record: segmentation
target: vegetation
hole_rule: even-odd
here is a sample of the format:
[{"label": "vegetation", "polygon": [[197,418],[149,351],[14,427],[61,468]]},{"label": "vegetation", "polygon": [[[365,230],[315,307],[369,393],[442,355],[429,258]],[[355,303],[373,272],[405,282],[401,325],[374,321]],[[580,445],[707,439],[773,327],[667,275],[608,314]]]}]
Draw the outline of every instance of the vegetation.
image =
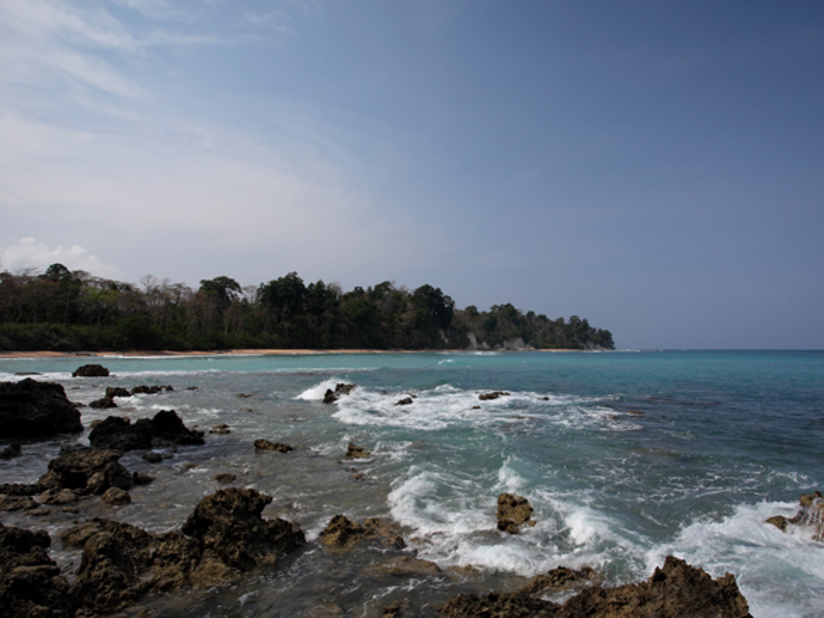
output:
[{"label": "vegetation", "polygon": [[453,300],[439,289],[426,284],[412,291],[388,282],[343,293],[338,285],[319,282],[307,284],[294,272],[255,287],[243,287],[227,275],[201,281],[199,289],[146,276],[139,286],[94,277],[83,271],[71,271],[61,264],[53,264],[42,273],[30,270],[19,273],[0,272],[0,351],[46,350],[63,351],[142,350],[213,350],[237,348],[389,349],[512,348],[614,348],[610,331],[592,328],[586,319],[576,317],[551,319],[530,311],[525,314],[508,303],[480,312],[474,305],[458,311]]}]

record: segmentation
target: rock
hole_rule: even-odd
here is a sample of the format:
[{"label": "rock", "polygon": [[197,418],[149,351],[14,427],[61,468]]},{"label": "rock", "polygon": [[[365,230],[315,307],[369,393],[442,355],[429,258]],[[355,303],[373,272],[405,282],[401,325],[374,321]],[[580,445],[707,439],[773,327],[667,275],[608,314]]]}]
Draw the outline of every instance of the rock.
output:
[{"label": "rock", "polygon": [[122,387],[107,387],[105,393],[105,397],[110,399],[116,397],[128,397],[132,394],[126,389]]},{"label": "rock", "polygon": [[130,391],[130,395],[145,394],[156,394],[163,391],[173,391],[174,389],[171,385],[163,386],[154,385],[150,386],[146,385],[142,385],[135,387]]},{"label": "rock", "polygon": [[402,406],[409,405],[413,403],[413,399],[410,397],[406,397],[393,404],[396,406]]},{"label": "rock", "polygon": [[497,507],[497,529],[514,534],[518,533],[521,525],[526,524],[535,526],[535,522],[531,520],[533,510],[527,499],[510,493],[503,493],[498,496]]},{"label": "rock", "polygon": [[363,538],[365,531],[361,525],[341,514],[338,514],[333,517],[319,536],[319,540],[328,548],[338,552],[344,552],[350,549]]},{"label": "rock", "polygon": [[349,441],[347,450],[346,457],[352,459],[367,458],[371,456],[371,452],[367,452],[364,447],[358,446]]},{"label": "rock", "polygon": [[338,383],[333,391],[332,389],[327,389],[323,401],[324,404],[331,404],[338,400],[341,396],[350,394],[353,389],[356,388],[356,384]]},{"label": "rock", "polygon": [[0,434],[4,439],[27,438],[41,438],[63,433],[75,433],[83,431],[79,412],[67,398],[61,384],[35,381],[29,377],[19,382],[0,382]]},{"label": "rock", "polygon": [[493,392],[483,393],[479,395],[479,399],[483,401],[489,400],[493,400],[503,396],[509,396],[510,394],[509,392],[501,391],[495,391]]},{"label": "rock", "polygon": [[84,447],[61,452],[58,457],[49,462],[48,472],[39,479],[36,485],[40,492],[55,489],[69,489],[79,496],[92,494],[101,495],[112,486],[126,490],[132,487],[131,475],[118,461],[122,453],[114,450],[101,450]]},{"label": "rock", "polygon": [[816,490],[813,494],[802,494],[799,500],[800,508],[794,517],[788,519],[780,515],[769,518],[765,521],[774,525],[786,533],[790,528],[800,529],[814,541],[820,542],[824,541],[824,497],[820,491]]},{"label": "rock", "polygon": [[297,525],[282,519],[266,520],[261,518],[262,509],[272,501],[272,497],[258,492],[254,489],[233,487],[221,490],[201,500],[182,528],[182,532],[197,539],[204,551],[213,551],[225,565],[242,570],[249,570],[260,566],[273,564],[283,555],[305,544],[304,534]]},{"label": "rock", "polygon": [[77,501],[77,495],[71,489],[65,488],[57,488],[49,490],[39,495],[38,497],[39,502],[43,504],[56,505],[64,505],[73,503]]},{"label": "rock", "polygon": [[97,409],[105,409],[110,408],[117,407],[117,405],[112,398],[107,396],[100,399],[93,401],[89,403],[89,407]]},{"label": "rock", "polygon": [[294,449],[290,445],[278,442],[274,442],[264,439],[256,439],[253,444],[256,450],[261,451],[268,451],[284,453],[292,451]]},{"label": "rock", "polygon": [[123,506],[131,503],[131,497],[129,493],[124,490],[117,487],[111,487],[101,495],[101,500],[107,504],[114,506]]},{"label": "rock", "polygon": [[701,569],[693,567],[681,560],[668,555],[663,568],[657,568],[649,581],[606,589],[597,585],[587,588],[561,605],[535,597],[545,588],[534,590],[527,588],[509,594],[493,593],[480,597],[476,595],[457,595],[438,611],[441,616],[452,618],[475,616],[496,616],[564,618],[579,618],[599,616],[614,618],[702,618],[706,616],[717,618],[751,618],[745,598],[740,594],[733,575],[727,574],[714,580]]},{"label": "rock", "polygon": [[377,578],[389,576],[408,576],[420,578],[425,578],[443,574],[437,563],[404,555],[364,568],[363,573],[368,576],[373,578]]},{"label": "rock", "polygon": [[385,618],[414,618],[417,614],[412,609],[409,603],[405,600],[398,599],[382,609],[382,616]]},{"label": "rock", "polygon": [[153,482],[155,478],[151,476],[144,473],[138,471],[134,471],[132,475],[132,479],[133,485],[138,486],[147,485]]},{"label": "rock", "polygon": [[603,578],[590,567],[584,567],[580,570],[575,570],[564,566],[560,566],[544,574],[538,575],[532,578],[528,584],[518,590],[518,593],[533,596],[543,595],[549,592],[555,593],[600,583]]},{"label": "rock", "polygon": [[214,426],[209,432],[210,434],[225,435],[231,433],[228,425],[224,423]]},{"label": "rock", "polygon": [[149,419],[141,419],[133,424],[128,418],[116,416],[110,416],[93,426],[89,436],[89,442],[94,448],[105,449],[111,449],[123,451],[147,449],[152,448],[153,428]]},{"label": "rock", "polygon": [[12,444],[0,450],[0,459],[5,460],[9,460],[21,455],[21,444]]},{"label": "rock", "polygon": [[31,531],[13,527],[7,527],[0,523],[0,615],[11,616],[53,617],[57,618],[74,616],[74,603],[68,595],[69,585],[65,577],[60,575],[60,571],[56,564],[48,555],[47,551],[51,543],[48,533],[41,531]]},{"label": "rock", "polygon": [[0,512],[36,509],[39,505],[30,496],[18,496],[0,495]]},{"label": "rock", "polygon": [[235,474],[231,473],[219,473],[212,476],[211,478],[216,481],[220,483],[224,483],[226,484],[234,482],[237,478]]},{"label": "rock", "polygon": [[111,374],[108,369],[98,364],[89,364],[81,366],[72,373],[72,377],[107,377]]},{"label": "rock", "polygon": [[203,432],[188,429],[183,423],[174,410],[161,410],[152,418],[151,422],[154,440],[163,443],[168,443],[180,445],[204,445]]}]

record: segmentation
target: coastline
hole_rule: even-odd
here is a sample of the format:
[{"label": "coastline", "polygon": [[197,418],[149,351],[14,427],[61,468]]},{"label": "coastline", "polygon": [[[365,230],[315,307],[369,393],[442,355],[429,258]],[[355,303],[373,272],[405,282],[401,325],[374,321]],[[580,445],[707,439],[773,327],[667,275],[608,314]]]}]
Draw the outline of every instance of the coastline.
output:
[{"label": "coastline", "polygon": [[29,358],[87,358],[132,357],[183,356],[254,355],[310,355],[333,354],[385,354],[438,353],[503,352],[516,351],[545,352],[556,353],[585,351],[565,348],[561,349],[498,350],[440,349],[436,350],[376,349],[245,349],[182,351],[164,350],[138,350],[87,352],[80,351],[72,352],[38,351],[0,351],[0,359]]}]

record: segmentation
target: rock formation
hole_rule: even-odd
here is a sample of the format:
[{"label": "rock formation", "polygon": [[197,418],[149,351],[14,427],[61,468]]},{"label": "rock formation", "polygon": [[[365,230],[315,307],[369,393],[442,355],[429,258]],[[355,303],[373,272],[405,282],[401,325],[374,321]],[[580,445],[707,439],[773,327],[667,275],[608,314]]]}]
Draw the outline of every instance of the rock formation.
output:
[{"label": "rock formation", "polygon": [[343,395],[348,395],[357,386],[353,384],[338,383],[333,391],[332,389],[327,389],[323,401],[324,404],[330,404],[336,401]]},{"label": "rock formation", "polygon": [[533,509],[526,498],[508,493],[503,493],[498,496],[497,505],[497,529],[514,534],[519,532],[521,525],[525,524],[534,526],[535,522],[531,520]]},{"label": "rock formation", "polygon": [[800,498],[800,508],[794,517],[788,519],[781,515],[771,517],[767,521],[785,532],[792,527],[802,528],[808,531],[811,536],[812,540],[820,542],[824,541],[824,498],[821,492],[817,490],[812,494],[802,494]]},{"label": "rock formation", "polygon": [[107,377],[111,374],[108,369],[98,364],[89,364],[81,366],[72,373],[72,377]]},{"label": "rock formation", "polygon": [[128,418],[111,416],[94,425],[89,435],[89,442],[93,447],[115,449],[123,451],[147,449],[162,446],[187,445],[200,445],[204,443],[203,432],[191,430],[185,426],[174,410],[161,410],[151,419],[140,419],[133,424]]},{"label": "rock formation", "polygon": [[41,438],[63,433],[75,433],[83,430],[79,411],[67,398],[62,385],[54,383],[40,382],[27,378],[19,382],[0,382],[0,434],[4,439],[25,438]]}]

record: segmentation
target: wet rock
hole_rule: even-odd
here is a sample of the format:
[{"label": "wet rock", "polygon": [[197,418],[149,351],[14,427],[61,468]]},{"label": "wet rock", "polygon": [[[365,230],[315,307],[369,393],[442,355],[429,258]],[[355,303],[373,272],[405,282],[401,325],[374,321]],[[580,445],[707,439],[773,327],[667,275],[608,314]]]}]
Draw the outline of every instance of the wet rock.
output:
[{"label": "wet rock", "polygon": [[77,495],[71,489],[65,488],[55,488],[42,493],[38,497],[39,502],[43,504],[56,505],[64,505],[73,503],[77,501]]},{"label": "wet rock", "polygon": [[72,377],[107,377],[111,374],[108,369],[99,364],[89,364],[81,366],[72,373]]},{"label": "wet rock", "polygon": [[441,575],[443,573],[436,563],[406,555],[404,555],[367,567],[362,572],[369,577],[376,578],[391,576],[407,576],[420,578],[424,578]]},{"label": "wet rock", "polygon": [[769,518],[765,521],[772,524],[786,532],[794,528],[811,537],[813,541],[824,542],[824,497],[820,491],[816,490],[813,494],[802,494],[799,499],[800,507],[795,516],[789,519],[780,515]]},{"label": "wet rock", "polygon": [[385,548],[403,549],[407,545],[399,532],[398,526],[381,518],[367,518],[363,525],[351,520],[342,514],[338,514],[331,519],[329,523],[319,536],[319,541],[335,553],[343,553],[351,549],[358,543],[362,541],[370,541],[379,546]]},{"label": "wet rock", "polygon": [[407,601],[398,599],[382,609],[382,616],[385,618],[412,618],[417,615],[412,609],[410,605]]},{"label": "wet rock", "polygon": [[112,506],[123,506],[131,503],[131,497],[129,493],[124,490],[117,487],[110,487],[101,495],[101,499],[103,502]]},{"label": "wet rock", "polygon": [[0,460],[7,460],[12,459],[21,455],[21,444],[12,444],[0,450]]},{"label": "wet rock", "polygon": [[122,453],[118,451],[103,449],[92,449],[85,446],[73,449],[61,451],[60,455],[49,462],[48,472],[39,479],[36,485],[40,492],[55,489],[69,489],[79,496],[92,494],[101,495],[112,486],[126,490],[132,487],[131,475],[118,461]]},{"label": "wet rock", "polygon": [[406,397],[393,404],[396,406],[402,406],[409,405],[413,403],[413,399],[410,397]]},{"label": "wet rock", "polygon": [[341,396],[350,394],[353,389],[356,388],[356,384],[338,383],[334,390],[328,388],[323,399],[323,404],[331,404],[338,400]]},{"label": "wet rock", "polygon": [[153,427],[148,419],[140,419],[134,424],[126,417],[111,416],[93,425],[89,437],[89,442],[94,448],[105,449],[105,448],[123,451],[146,449],[152,448]]},{"label": "wet rock", "polygon": [[132,479],[133,485],[138,486],[147,485],[153,482],[155,478],[139,471],[134,471],[132,475]]},{"label": "wet rock", "polygon": [[122,387],[107,387],[105,393],[105,397],[112,399],[115,397],[128,397],[132,394],[126,389]]},{"label": "wet rock", "polygon": [[31,531],[13,527],[7,527],[0,523],[0,616],[67,617],[74,615],[74,606],[68,595],[69,585],[67,579],[62,576],[56,564],[48,555],[51,540],[48,534],[42,531]]},{"label": "wet rock", "polygon": [[211,427],[213,428],[208,432],[211,434],[221,435],[225,435],[231,433],[231,431],[228,425],[224,423]]},{"label": "wet rock", "polygon": [[141,456],[144,460],[150,463],[160,463],[163,459],[162,455],[152,451],[150,451],[145,453]]},{"label": "wet rock", "polygon": [[746,600],[738,589],[733,575],[727,574],[714,580],[704,570],[693,567],[682,560],[668,556],[662,568],[657,568],[649,581],[606,589],[597,585],[587,588],[561,605],[537,598],[542,588],[535,590],[525,589],[509,594],[493,593],[480,597],[476,595],[459,595],[451,599],[440,610],[440,615],[450,618],[484,616],[576,618],[607,616],[611,618],[702,618],[709,615],[718,618],[751,618]]},{"label": "wet rock", "polygon": [[217,482],[226,484],[231,483],[235,481],[237,477],[234,473],[219,473],[212,476],[211,478]]},{"label": "wet rock", "polygon": [[272,497],[248,488],[227,488],[219,491],[201,500],[182,528],[183,533],[198,540],[204,551],[214,552],[225,565],[242,570],[247,570],[264,565],[274,564],[281,556],[305,544],[304,534],[297,525],[282,519],[264,520],[261,516],[262,509],[272,501]]},{"label": "wet rock", "polygon": [[261,451],[267,451],[285,453],[292,451],[294,449],[290,445],[278,442],[274,442],[264,439],[256,439],[253,444],[256,450]]},{"label": "wet rock", "polygon": [[0,512],[24,510],[31,510],[39,507],[38,503],[28,496],[12,496],[2,494],[4,495],[0,495]]},{"label": "wet rock", "polygon": [[161,410],[152,418],[151,423],[153,431],[153,439],[162,444],[191,445],[204,445],[203,432],[189,429],[183,423],[174,410]]},{"label": "wet rock", "polygon": [[358,446],[349,441],[347,449],[346,457],[352,459],[367,458],[371,456],[371,452],[366,451],[364,447]]},{"label": "wet rock", "polygon": [[534,526],[535,522],[531,520],[533,509],[526,498],[508,493],[503,493],[498,496],[497,505],[497,529],[514,534],[519,532],[521,525],[526,524]]},{"label": "wet rock", "polygon": [[492,400],[498,399],[499,397],[506,396],[510,396],[510,393],[505,391],[492,391],[494,392],[483,393],[479,395],[479,399],[483,401]]},{"label": "wet rock", "polygon": [[141,385],[136,387],[135,387],[130,391],[130,395],[145,394],[155,394],[159,393],[163,391],[174,391],[173,387],[170,385],[162,386],[154,385],[150,386],[146,385]]},{"label": "wet rock", "polygon": [[603,578],[590,567],[584,567],[580,570],[560,566],[544,574],[538,575],[532,578],[528,584],[518,590],[518,593],[533,596],[538,596],[549,593],[556,593],[576,588],[581,588],[595,584],[599,584]]},{"label": "wet rock", "polygon": [[63,433],[75,433],[83,430],[79,412],[67,398],[61,384],[35,381],[29,377],[19,382],[0,382],[0,434],[4,439],[25,438],[41,438]]},{"label": "wet rock", "polygon": [[117,405],[112,398],[107,396],[100,399],[93,401],[89,403],[89,407],[96,409],[104,409],[117,407]]}]

